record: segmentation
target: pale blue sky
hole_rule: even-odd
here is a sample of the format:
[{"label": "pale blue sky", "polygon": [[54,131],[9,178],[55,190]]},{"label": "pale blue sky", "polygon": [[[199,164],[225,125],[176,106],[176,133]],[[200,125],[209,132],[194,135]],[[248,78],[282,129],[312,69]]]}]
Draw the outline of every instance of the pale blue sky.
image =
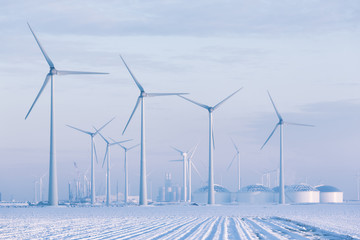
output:
[{"label": "pale blue sky", "polygon": [[[136,101],[138,91],[118,56],[120,52],[146,90],[151,92],[190,92],[189,98],[212,106],[240,87],[245,88],[215,112],[215,180],[217,184],[235,152],[228,137],[233,137],[240,145],[243,166],[243,185],[260,183],[258,172],[277,168],[279,156],[278,132],[263,150],[259,149],[270,133],[277,119],[266,93],[268,89],[283,116],[288,121],[315,124],[316,128],[305,128],[290,126],[285,129],[286,184],[303,182],[307,179],[310,184],[330,184],[344,190],[346,199],[356,198],[355,174],[360,170],[359,131],[359,64],[360,57],[359,36],[360,1],[289,1],[197,1],[193,3],[182,1],[12,1],[1,0],[0,5],[0,107],[3,130],[0,142],[0,191],[5,199],[33,199],[33,176],[39,176],[48,170],[49,140],[49,88],[44,92],[28,119],[24,118],[48,72],[48,67],[27,26],[28,21],[58,69],[111,72],[106,76],[69,76],[56,78],[56,117],[57,153],[60,199],[67,198],[67,185],[76,175],[72,162],[77,161],[80,170],[85,172],[89,165],[90,145],[88,137],[65,127],[68,124],[90,130],[92,125],[99,126],[115,115],[117,119],[104,131],[104,135],[119,139],[134,138],[134,144],[139,141],[139,112],[135,116],[124,138],[120,135]],[[178,157],[169,144],[186,150],[199,142],[199,148],[194,160],[203,176],[207,179],[207,129],[208,119],[207,112],[179,98],[146,98],[146,116],[148,168],[155,194],[167,170],[173,174],[174,182],[181,184],[181,167],[167,161]],[[137,150],[129,154],[131,195],[138,192],[138,176],[139,154]],[[123,155],[121,149],[114,149],[112,178],[122,186]],[[235,191],[235,168],[223,177],[224,186]],[[105,171],[97,165],[97,190],[104,190]],[[97,138],[99,158],[103,157],[104,143]],[[200,186],[200,179],[194,175],[194,186]]]}]

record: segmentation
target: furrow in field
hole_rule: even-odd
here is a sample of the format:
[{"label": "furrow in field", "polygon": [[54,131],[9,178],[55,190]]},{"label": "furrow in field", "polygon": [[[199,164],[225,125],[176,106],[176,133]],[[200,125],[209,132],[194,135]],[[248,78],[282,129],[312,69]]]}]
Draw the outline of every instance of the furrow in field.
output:
[{"label": "furrow in field", "polygon": [[252,230],[259,239],[271,239],[269,240],[276,239],[281,239],[281,236],[279,236],[271,231],[271,229],[267,229],[257,223],[253,220],[249,218],[244,219],[244,220],[252,229]]},{"label": "furrow in field", "polygon": [[290,220],[288,219],[278,217],[274,217],[270,219],[280,223],[289,228],[294,228],[301,232],[305,233],[307,239],[318,239],[320,238],[337,240],[356,239],[350,236],[336,233],[325,230],[299,222]]},{"label": "furrow in field", "polygon": [[204,234],[207,230],[213,221],[215,221],[216,220],[212,217],[208,218],[207,217],[202,219],[204,220],[201,222],[192,229],[192,230],[182,237],[179,239],[187,239],[185,240],[191,239],[189,240],[193,239],[197,240],[198,239],[204,239]]},{"label": "furrow in field", "polygon": [[300,233],[302,232],[297,231],[294,229],[290,229],[272,222],[271,223],[271,219],[267,218],[255,218],[254,220],[264,225],[268,226],[273,232],[277,232],[278,233],[285,238],[292,239],[302,240],[306,240],[309,239],[305,237]]},{"label": "furrow in field", "polygon": [[190,225],[191,226],[199,220],[195,218],[191,219],[187,218],[184,218],[180,221],[173,225],[174,227],[165,232],[158,234],[160,235],[155,236],[152,238],[150,239],[177,239],[181,236],[178,235],[185,233],[187,229]]},{"label": "furrow in field", "polygon": [[235,219],[234,217],[230,217],[229,219],[228,217],[227,234],[228,239],[245,239],[245,235],[242,236],[240,233],[241,229],[239,230],[240,227],[238,226],[239,224]]}]

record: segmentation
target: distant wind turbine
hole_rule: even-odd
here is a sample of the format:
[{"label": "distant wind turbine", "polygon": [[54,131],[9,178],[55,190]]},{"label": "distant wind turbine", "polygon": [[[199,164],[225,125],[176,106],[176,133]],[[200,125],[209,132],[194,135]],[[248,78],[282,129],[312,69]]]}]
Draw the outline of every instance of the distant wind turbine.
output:
[{"label": "distant wind turbine", "polygon": [[[94,152],[95,154],[96,162],[98,161],[96,152],[96,148],[94,140],[94,138],[98,133],[98,131],[92,132],[86,131],[69,125],[65,125],[71,128],[86,134],[89,135],[90,135],[91,139],[91,195],[91,204],[94,204],[95,202],[95,177],[94,158]],[[99,132],[100,131],[112,121],[116,118],[115,117],[113,118],[101,127],[99,128]]]},{"label": "distant wind turbine", "polygon": [[54,119],[54,80],[53,75],[62,75],[95,74],[106,74],[108,73],[90,72],[68,71],[61,70],[57,70],[49,57],[43,48],[35,34],[31,28],[29,24],[28,25],[36,41],[48,64],[50,68],[49,72],[46,76],[45,80],[39,92],[29,110],[25,118],[26,120],[29,115],[37,101],[40,96],[45,88],[50,79],[51,83],[51,97],[50,102],[51,100],[50,113],[50,156],[49,179],[49,192],[48,199],[49,205],[54,206],[58,206],[58,195],[57,172],[56,161],[55,146],[55,142]]},{"label": "distant wind turbine", "polygon": [[187,200],[187,166],[188,160],[187,158],[189,151],[185,152],[178,149],[174,147],[172,147],[173,149],[179,153],[182,157],[182,159],[176,160],[171,160],[169,161],[176,162],[182,162],[183,164],[183,197],[183,201],[186,202]]},{"label": "distant wind turbine", "polygon": [[213,129],[213,112],[217,109],[226,101],[242,89],[243,88],[240,88],[220,102],[213,107],[196,102],[190,99],[180,95],[178,96],[188,101],[205,109],[209,112],[209,178],[208,183],[209,181],[208,192],[208,204],[215,204],[214,184],[213,165],[213,148],[215,144]]},{"label": "distant wind turbine", "polygon": [[289,125],[304,126],[311,127],[315,127],[312,125],[295,123],[287,122],[285,122],[277,109],[271,96],[268,90],[268,94],[275,111],[279,121],[261,148],[262,150],[264,146],[265,146],[272,136],[276,130],[279,125],[280,129],[280,176],[279,180],[280,184],[279,189],[279,203],[281,204],[285,204],[285,191],[284,174],[283,153],[283,126],[284,124]]},{"label": "distant wind turbine", "polygon": [[106,150],[104,158],[102,165],[103,168],[105,161],[105,159],[107,164],[106,179],[106,205],[109,206],[110,204],[110,195],[111,197],[110,188],[110,147],[117,144],[129,141],[131,140],[127,140],[111,143],[94,127],[94,128],[99,134],[106,144]]},{"label": "distant wind turbine", "polygon": [[228,167],[227,170],[228,171],[232,165],[235,159],[237,159],[238,165],[237,163],[238,177],[238,191],[240,191],[241,187],[241,173],[240,156],[240,152],[237,146],[233,140],[232,138],[231,140],[236,151],[236,153],[233,158]]},{"label": "distant wind turbine", "polygon": [[[128,171],[127,156],[127,152],[135,148],[141,144],[137,144],[131,147],[127,148],[121,144],[120,143],[118,144],[124,151],[124,167],[125,179],[124,200],[125,204],[129,203],[128,202],[128,193],[129,189],[128,180]],[[113,142],[117,142],[114,139],[110,138]]]},{"label": "distant wind turbine", "polygon": [[192,200],[192,168],[194,168],[194,169],[200,177],[201,178],[202,178],[199,172],[196,167],[192,161],[193,156],[196,151],[198,144],[197,144],[193,150],[191,152],[190,156],[187,158],[188,162],[187,166],[188,168],[188,201],[191,202]]},{"label": "distant wind turbine", "polygon": [[153,97],[162,96],[181,95],[187,93],[147,93],[135,77],[120,54],[120,57],[124,64],[140,91],[140,95],[137,100],[136,104],[124,129],[122,134],[124,134],[140,102],[141,105],[141,126],[140,159],[140,182],[139,201],[139,205],[147,205],[147,190],[146,169],[146,165],[145,142],[145,121],[144,110],[145,112],[144,99],[146,97]]}]

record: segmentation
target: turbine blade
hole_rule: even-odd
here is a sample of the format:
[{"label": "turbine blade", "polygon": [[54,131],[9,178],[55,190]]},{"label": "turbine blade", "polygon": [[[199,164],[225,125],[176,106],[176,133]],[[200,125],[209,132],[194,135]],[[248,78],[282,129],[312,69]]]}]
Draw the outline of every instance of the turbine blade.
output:
[{"label": "turbine blade", "polygon": [[74,127],[70,125],[65,125],[68,127],[76,130],[84,133],[90,135],[92,135],[92,133],[78,128]]},{"label": "turbine blade", "polygon": [[[126,148],[122,145],[119,143],[116,144],[118,145],[126,151]],[[112,138],[109,137],[114,143],[116,142],[118,141],[116,141]]]},{"label": "turbine blade", "polygon": [[122,60],[128,71],[132,77],[137,86],[141,92],[142,92],[146,91],[144,89],[139,82],[138,82],[136,78],[133,74],[130,69],[121,55],[120,56],[120,57]]},{"label": "turbine blade", "polygon": [[109,143],[110,146],[115,145],[126,142],[131,141],[132,141],[132,139],[128,139],[128,140],[119,141],[117,142]]},{"label": "turbine blade", "polygon": [[184,99],[197,105],[206,109],[207,109],[211,108],[208,106],[194,101],[181,95],[177,95],[180,97]]},{"label": "turbine blade", "polygon": [[191,160],[193,156],[197,149],[198,145],[198,143],[194,148],[192,152],[191,153],[190,157],[187,159]]},{"label": "turbine blade", "polygon": [[140,101],[140,97],[138,97],[137,101],[132,113],[131,114],[131,115],[122,133],[122,135],[124,134],[133,116],[138,106]]},{"label": "turbine blade", "polygon": [[111,120],[106,123],[100,128],[99,127],[99,131],[98,129],[94,134],[94,136],[99,133],[100,133],[101,130],[105,127],[117,117],[113,117]]},{"label": "turbine blade", "polygon": [[48,64],[51,68],[54,68],[54,64],[53,63],[43,48],[40,42],[33,31],[29,23],[27,23],[29,28],[33,35],[38,45],[46,60]]},{"label": "turbine blade", "polygon": [[97,131],[95,132],[99,132],[98,133],[104,141],[108,144],[109,144],[108,140],[94,127],[93,128]]},{"label": "turbine blade", "polygon": [[282,121],[282,118],[279,112],[276,107],[274,102],[268,90],[268,94],[272,104],[277,115],[280,121],[281,119]]},{"label": "turbine blade", "polygon": [[304,124],[296,123],[288,122],[284,122],[285,124],[292,125],[302,126],[311,127],[316,127],[314,125]]},{"label": "turbine blade", "polygon": [[93,141],[94,151],[96,162],[98,165],[98,158],[97,154],[95,140],[94,143]]},{"label": "turbine blade", "polygon": [[266,144],[272,136],[279,125],[279,123],[277,123],[275,127],[268,138],[267,139],[261,148],[262,149]]},{"label": "turbine blade", "polygon": [[151,97],[164,96],[171,96],[176,95],[180,96],[181,95],[185,95],[189,93],[147,93],[147,97]]},{"label": "turbine blade", "polygon": [[71,71],[61,70],[57,70],[57,75],[73,75],[88,74],[108,74],[110,73],[96,72],[91,72],[75,71]]},{"label": "turbine blade", "polygon": [[191,164],[195,171],[198,175],[200,178],[203,183],[204,181],[204,180],[199,172],[197,168],[193,162],[191,162]]},{"label": "turbine blade", "polygon": [[215,110],[218,108],[225,102],[234,95],[242,89],[243,88],[241,88],[237,90],[233,93],[227,97],[212,108]]},{"label": "turbine blade", "polygon": [[239,150],[234,141],[232,138],[230,138],[237,152],[238,154],[239,152]]},{"label": "turbine blade", "polygon": [[185,153],[184,152],[172,146],[170,147],[181,154]]},{"label": "turbine blade", "polygon": [[226,172],[227,171],[228,171],[236,158],[236,157],[238,154],[239,153],[235,154],[235,155],[227,168]]},{"label": "turbine blade", "polygon": [[105,154],[104,159],[102,165],[102,169],[104,166],[104,165],[108,152],[109,146],[107,145]]},{"label": "turbine blade", "polygon": [[128,151],[137,147],[141,145],[139,144],[137,144],[133,146],[128,148],[127,151],[128,149]]},{"label": "turbine blade", "polygon": [[27,114],[25,117],[26,120],[32,110],[38,99],[42,93],[46,86],[50,78],[50,74],[47,74],[44,82],[39,92],[34,101]]}]

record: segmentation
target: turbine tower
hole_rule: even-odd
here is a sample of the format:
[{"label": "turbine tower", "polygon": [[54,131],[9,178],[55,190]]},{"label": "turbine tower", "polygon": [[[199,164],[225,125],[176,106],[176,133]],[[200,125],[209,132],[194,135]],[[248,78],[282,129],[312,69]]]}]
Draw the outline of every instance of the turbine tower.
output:
[{"label": "turbine tower", "polygon": [[45,80],[39,92],[29,110],[25,118],[26,120],[30,113],[46,86],[50,79],[51,84],[51,88],[50,90],[51,94],[50,101],[50,155],[49,178],[49,190],[48,201],[49,205],[54,206],[58,206],[58,194],[57,173],[57,169],[55,149],[55,142],[54,119],[54,75],[67,75],[90,74],[106,74],[108,73],[88,72],[71,71],[57,70],[53,63],[43,48],[35,34],[31,28],[29,24],[28,25],[38,45],[48,64],[50,68],[49,72],[46,76]]},{"label": "turbine tower", "polygon": [[187,158],[189,151],[187,152],[182,151],[174,147],[172,147],[173,149],[179,153],[182,157],[182,159],[178,160],[171,160],[169,161],[176,162],[174,161],[179,162],[179,161],[183,163],[183,201],[186,202],[187,200],[187,170],[188,158]]},{"label": "turbine tower", "polygon": [[241,169],[240,158],[240,154],[239,150],[237,146],[233,140],[232,138],[231,140],[236,151],[236,153],[233,158],[227,169],[227,171],[229,170],[233,163],[235,159],[237,159],[238,165],[237,164],[238,176],[238,191],[240,191],[241,187]]},{"label": "turbine tower", "polygon": [[[127,204],[128,202],[128,190],[129,192],[128,183],[128,171],[127,156],[127,152],[135,148],[141,144],[137,144],[131,147],[127,148],[121,144],[120,143],[118,144],[124,151],[124,165],[125,181],[124,198],[124,203]],[[117,142],[111,138],[110,138],[113,142]]]},{"label": "turbine tower", "polygon": [[136,104],[124,129],[122,134],[124,134],[139,104],[141,104],[141,126],[140,159],[140,182],[139,201],[139,205],[147,205],[147,194],[146,165],[145,142],[145,117],[144,113],[145,109],[144,102],[144,98],[149,97],[165,96],[178,95],[187,94],[185,93],[147,93],[135,77],[129,68],[124,60],[120,54],[120,57],[124,64],[140,91],[140,94],[137,100]]},{"label": "turbine tower", "polygon": [[178,96],[201,107],[205,109],[209,112],[209,173],[208,178],[209,176],[208,183],[209,181],[208,192],[208,204],[215,204],[214,185],[213,164],[213,148],[215,144],[214,143],[213,122],[213,112],[217,109],[226,101],[242,89],[243,88],[240,88],[220,102],[213,107],[209,106],[199,103],[180,95]]},{"label": "turbine tower", "polygon": [[110,204],[110,195],[111,197],[110,188],[110,150],[111,146],[121,143],[126,142],[131,140],[126,140],[118,142],[110,143],[95,127],[94,128],[99,134],[106,144],[106,150],[104,158],[102,165],[103,168],[105,161],[105,159],[107,164],[106,177],[106,206],[109,206]]},{"label": "turbine tower", "polygon": [[284,169],[283,148],[283,125],[293,125],[300,126],[315,127],[312,125],[295,123],[287,122],[285,122],[277,109],[271,96],[268,90],[268,93],[269,97],[279,121],[275,126],[275,127],[261,148],[262,150],[264,146],[265,146],[272,136],[278,127],[280,128],[280,167],[279,188],[279,203],[281,204],[285,204],[285,192],[284,173]]},{"label": "turbine tower", "polygon": [[189,157],[187,158],[188,162],[187,166],[188,168],[188,195],[187,193],[188,198],[188,202],[191,202],[192,200],[192,169],[193,167],[200,177],[201,177],[199,172],[198,171],[196,167],[192,161],[193,156],[196,150],[198,145],[196,145],[194,149],[191,153]]},{"label": "turbine tower", "polygon": [[[95,154],[96,162],[98,162],[96,151],[96,145],[95,147],[94,137],[99,133],[98,131],[92,132],[86,131],[69,125],[65,125],[71,128],[86,134],[90,136],[91,138],[91,195],[90,193],[91,200],[91,204],[94,204],[95,202],[95,176],[94,157],[94,152]],[[100,131],[112,121],[116,118],[114,117],[100,128],[99,127],[99,131]]]}]

